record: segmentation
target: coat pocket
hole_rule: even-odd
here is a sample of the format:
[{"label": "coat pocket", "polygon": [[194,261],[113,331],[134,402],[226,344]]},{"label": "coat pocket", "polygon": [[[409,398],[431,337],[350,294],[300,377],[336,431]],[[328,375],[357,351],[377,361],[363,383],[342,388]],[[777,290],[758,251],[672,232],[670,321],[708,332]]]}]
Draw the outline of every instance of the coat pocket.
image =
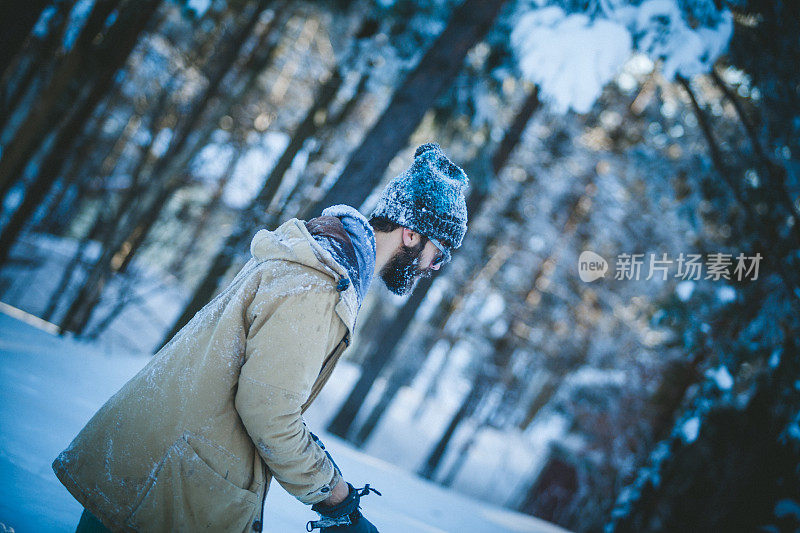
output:
[{"label": "coat pocket", "polygon": [[140,531],[190,532],[199,531],[249,532],[260,506],[257,494],[235,485],[219,474],[201,458],[187,440],[188,434],[179,438],[168,450],[163,460],[154,473],[154,479],[141,501],[127,521],[129,526]]}]

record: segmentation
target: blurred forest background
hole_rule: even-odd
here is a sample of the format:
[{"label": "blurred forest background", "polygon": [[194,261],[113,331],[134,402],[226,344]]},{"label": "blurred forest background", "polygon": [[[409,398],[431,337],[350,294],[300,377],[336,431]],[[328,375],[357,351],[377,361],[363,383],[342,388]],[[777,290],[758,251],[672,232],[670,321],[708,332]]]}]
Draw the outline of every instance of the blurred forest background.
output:
[{"label": "blurred forest background", "polygon": [[[438,484],[581,531],[796,531],[800,526],[800,62],[800,3],[765,0],[319,0],[11,0],[0,6],[0,300],[50,322],[60,332],[100,344],[110,351],[154,352],[223,287],[247,258],[251,236],[295,216],[307,220],[332,203],[348,203],[368,214],[385,181],[409,166],[415,145],[434,140],[471,176],[469,232],[453,261],[404,300],[375,285],[359,317],[359,332],[335,380],[347,384],[338,405],[330,405],[327,431]],[[737,279],[732,268],[713,276],[644,275],[650,256],[737,254],[762,255],[757,278]],[[578,277],[578,255],[591,249],[612,263],[606,277],[587,284]],[[614,256],[645,253],[640,279],[614,277]]]}]

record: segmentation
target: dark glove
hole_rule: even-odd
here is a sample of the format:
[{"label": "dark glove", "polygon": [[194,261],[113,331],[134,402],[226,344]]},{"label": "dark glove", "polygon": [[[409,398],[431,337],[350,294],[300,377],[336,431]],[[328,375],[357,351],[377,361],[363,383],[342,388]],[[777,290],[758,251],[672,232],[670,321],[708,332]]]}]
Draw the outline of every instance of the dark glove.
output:
[{"label": "dark glove", "polygon": [[363,516],[359,509],[360,498],[373,491],[380,496],[380,492],[367,485],[361,489],[355,489],[351,484],[347,483],[349,490],[348,496],[341,502],[334,506],[328,506],[318,503],[313,505],[312,509],[320,515],[320,521],[308,521],[306,530],[310,532],[314,529],[319,528],[321,533],[379,533],[376,527]]}]

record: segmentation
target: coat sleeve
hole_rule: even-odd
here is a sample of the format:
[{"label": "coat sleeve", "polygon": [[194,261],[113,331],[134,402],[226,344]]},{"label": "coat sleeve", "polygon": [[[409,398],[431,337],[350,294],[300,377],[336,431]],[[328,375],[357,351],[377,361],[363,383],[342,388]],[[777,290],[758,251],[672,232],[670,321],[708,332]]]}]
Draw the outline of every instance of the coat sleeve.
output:
[{"label": "coat sleeve", "polygon": [[336,292],[311,290],[255,305],[257,314],[248,333],[246,361],[242,367],[235,402],[236,408],[247,431],[274,477],[284,489],[305,504],[312,504],[324,500],[341,478],[341,474],[318,444],[313,439],[302,418],[301,407],[309,395],[326,355],[336,299]]}]

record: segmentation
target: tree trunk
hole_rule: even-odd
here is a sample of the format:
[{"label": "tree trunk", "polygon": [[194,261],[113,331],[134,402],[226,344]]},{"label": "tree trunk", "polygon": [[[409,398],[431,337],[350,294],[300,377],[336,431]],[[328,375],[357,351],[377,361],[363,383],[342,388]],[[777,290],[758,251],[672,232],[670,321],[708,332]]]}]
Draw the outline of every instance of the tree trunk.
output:
[{"label": "tree trunk", "polygon": [[209,82],[197,100],[189,116],[178,128],[163,157],[158,160],[149,173],[152,177],[167,175],[143,201],[142,206],[128,217],[128,222],[116,226],[124,230],[123,237],[116,239],[112,252],[104,253],[89,278],[93,285],[82,290],[81,298],[73,303],[67,317],[69,322],[64,328],[79,334],[86,326],[94,308],[99,301],[101,292],[106,283],[115,272],[125,270],[146,238],[172,193],[180,186],[183,175],[182,170],[174,166],[174,161],[184,148],[193,129],[199,122],[212,97],[216,94],[224,77],[233,66],[240,51],[266,6],[266,0],[258,0],[255,4],[253,11],[248,14],[245,24],[239,28],[223,49],[213,60],[214,65],[209,76]]},{"label": "tree trunk", "polygon": [[197,152],[207,144],[222,117],[230,113],[232,108],[242,99],[244,95],[254,88],[257,80],[262,71],[269,65],[273,58],[280,40],[280,31],[288,19],[291,12],[287,8],[287,3],[285,0],[272,7],[276,13],[268,27],[262,34],[258,42],[242,68],[242,72],[247,73],[245,81],[234,81],[234,86],[224,94],[217,94],[216,99],[220,102],[210,110],[205,120],[198,124],[197,131],[193,132],[188,142],[177,159],[171,163],[170,168],[179,170],[186,167]]},{"label": "tree trunk", "polygon": [[558,523],[564,508],[570,504],[579,488],[579,482],[577,470],[575,466],[557,456],[551,456],[538,476],[536,481],[528,490],[522,503],[518,509],[522,512],[536,516],[554,523]]},{"label": "tree trunk", "polygon": [[[61,172],[59,168],[45,167],[44,163],[41,168],[61,175],[61,180],[55,180],[53,188],[57,190],[36,210],[47,213],[41,220],[37,220],[33,231],[45,231],[53,234],[64,235],[72,215],[72,210],[87,182],[96,177],[101,166],[105,166],[106,156],[99,155],[98,146],[103,145],[101,132],[104,125],[122,100],[122,83],[114,83],[114,90],[103,98],[101,106],[95,112],[90,125],[82,129],[81,134],[76,136],[75,146],[71,149],[63,149],[64,154],[69,156],[64,163],[66,169]],[[129,119],[114,146],[125,144],[133,134],[141,121],[140,117],[134,114]],[[70,201],[63,205],[62,203],[71,190],[75,192]],[[56,146],[50,153],[61,153]],[[128,64],[128,70],[135,70],[136,66]],[[101,174],[108,175],[108,171]]]},{"label": "tree trunk", "polygon": [[[326,175],[322,174],[316,176],[314,183],[310,185],[304,180],[298,180],[280,207],[269,213],[265,224],[267,228],[273,227],[279,220],[284,220],[294,217],[305,220],[314,215],[310,208],[314,208],[314,202],[308,198],[300,196],[310,191],[318,190]],[[318,136],[318,144],[309,154],[309,162],[307,167],[311,167],[318,159],[324,155],[324,147],[331,136],[337,134],[336,129],[349,115],[364,94],[369,75],[362,73],[358,84],[352,96],[331,116],[327,117],[324,127],[324,133]]]},{"label": "tree trunk", "polygon": [[334,116],[327,118],[326,127],[334,127],[339,125],[344,119],[348,117],[363,94],[364,94],[369,77],[369,73],[360,73],[360,78],[356,88],[353,93],[353,94],[348,100],[338,111]]},{"label": "tree trunk", "polygon": [[[44,318],[49,321],[57,309],[60,302],[64,297],[74,272],[83,261],[84,252],[91,240],[96,239],[101,241],[104,248],[108,248],[113,239],[117,221],[122,220],[126,212],[133,208],[133,204],[140,191],[140,184],[137,179],[141,176],[141,169],[146,163],[157,135],[150,135],[148,143],[141,149],[141,153],[127,190],[117,202],[115,208],[111,193],[107,193],[108,199],[106,208],[100,208],[96,213],[92,224],[79,243],[78,249],[70,262],[64,270],[58,286],[51,296]],[[170,85],[163,89],[154,107],[153,120],[161,116],[169,100]],[[67,316],[62,319],[62,328],[66,324]]]},{"label": "tree trunk", "polygon": [[519,426],[521,430],[526,430],[533,421],[538,415],[542,408],[551,400],[558,388],[559,383],[555,376],[550,375],[545,382],[541,386],[531,401]]},{"label": "tree trunk", "polygon": [[281,184],[286,172],[290,167],[292,162],[308,139],[313,136],[324,123],[316,124],[317,113],[327,110],[341,86],[343,79],[337,67],[318,91],[314,103],[307,112],[304,118],[293,133],[290,142],[270,172],[265,181],[264,188],[260,194],[263,199],[261,206],[266,210]]},{"label": "tree trunk", "polygon": [[[120,227],[120,225],[109,224],[108,236],[104,243],[103,250],[98,260],[94,263],[86,277],[82,286],[69,308],[60,324],[61,331],[70,331],[80,335],[88,323],[92,313],[99,300],[103,290],[110,277],[110,269],[120,266],[114,262],[119,260],[115,251],[124,245],[125,240],[120,240],[120,231],[109,231]],[[137,219],[135,214],[126,217],[125,225],[121,225],[123,235],[130,235],[134,233],[142,215],[141,209],[139,210]],[[102,268],[108,265],[111,268]],[[124,209],[123,204],[119,208]]]},{"label": "tree trunk", "polygon": [[[47,321],[51,321],[71,281],[75,271],[84,259],[85,252],[90,242],[89,238],[86,236],[79,241],[77,249],[72,258],[63,271],[55,290],[51,294],[48,304],[43,313],[42,318]],[[99,211],[96,217],[100,217]]]},{"label": "tree trunk", "polygon": [[173,260],[167,270],[176,274],[180,272],[185,268],[187,260],[200,237],[205,230],[212,215],[220,206],[225,188],[233,174],[235,168],[241,156],[241,147],[237,144],[235,148],[236,152],[232,156],[216,185],[214,192],[208,202],[204,205],[201,213],[197,220],[192,223],[192,232],[184,247],[176,253]]},{"label": "tree trunk", "polygon": [[4,129],[8,120],[31,84],[35,77],[40,76],[45,81],[42,73],[45,69],[44,67],[53,61],[66,29],[67,17],[70,7],[68,2],[64,2],[56,6],[56,12],[51,18],[48,25],[46,38],[42,41],[34,40],[35,46],[33,50],[26,50],[25,55],[34,55],[28,62],[22,61],[22,55],[18,54],[0,75],[0,132]]},{"label": "tree trunk", "polygon": [[0,3],[0,76],[4,73],[14,57],[22,48],[31,31],[47,5],[49,0],[28,0],[23,7],[11,1]]},{"label": "tree trunk", "polygon": [[[218,288],[225,274],[234,262],[236,258],[246,246],[259,219],[262,212],[266,210],[280,186],[283,177],[302,146],[315,132],[321,126],[314,123],[314,119],[318,112],[329,108],[343,81],[337,67],[328,79],[318,91],[314,102],[296,130],[290,143],[264,183],[259,193],[244,210],[236,229],[225,241],[212,262],[211,266],[198,286],[181,314],[162,340],[159,347],[165,345],[202,307],[208,303]],[[258,67],[264,66],[262,62],[257,62]]]},{"label": "tree trunk", "polygon": [[[80,96],[84,91],[94,93],[93,87],[96,83],[97,77],[104,78],[109,70],[116,71],[119,65],[106,62],[118,54],[109,42],[111,36],[120,37],[120,27],[129,24],[129,17],[121,16],[110,28],[104,30],[105,22],[120,0],[98,0],[94,5],[87,21],[73,47],[64,59],[48,85],[36,99],[36,104],[21,123],[13,138],[4,149],[0,158],[0,197],[4,196],[8,190],[22,175],[23,170],[50,132],[52,124],[59,124],[63,117],[80,102]],[[141,7],[141,12],[148,12],[150,2]],[[128,12],[134,0],[129,0],[124,11]],[[97,68],[97,64],[108,65],[101,70]],[[75,79],[80,79],[81,83],[76,84]],[[105,48],[110,49],[105,53],[101,52]]]},{"label": "tree trunk", "polygon": [[221,51],[210,60],[211,66],[208,75],[208,83],[192,106],[192,110],[177,128],[164,155],[158,161],[152,173],[158,176],[162,176],[165,170],[169,176],[181,171],[174,168],[172,163],[183,150],[190,136],[195,130],[213,98],[217,95],[222,82],[226,75],[232,70],[241,50],[266,7],[268,0],[257,0],[253,6],[253,10],[245,15],[247,21],[229,38],[224,40],[224,44]]},{"label": "tree trunk", "polygon": [[733,105],[738,117],[746,132],[760,165],[767,175],[779,194],[781,203],[785,206],[794,221],[792,227],[796,240],[800,246],[800,212],[792,200],[785,183],[786,171],[784,167],[775,163],[766,153],[760,140],[754,124],[747,115],[739,98],[728,87],[715,70],[711,69],[711,76],[715,83],[722,91],[725,96]]},{"label": "tree trunk", "polygon": [[51,187],[62,168],[66,154],[75,141],[75,132],[82,131],[88,119],[113,82],[114,74],[124,63],[134,46],[139,36],[157,7],[158,0],[152,0],[147,4],[137,6],[136,13],[130,13],[130,23],[127,16],[121,16],[122,21],[114,26],[105,39],[107,43],[113,43],[110,50],[102,56],[108,66],[93,86],[89,95],[71,114],[63,128],[58,132],[46,157],[41,164],[39,173],[35,181],[27,190],[23,201],[5,227],[0,238],[0,265],[6,261],[12,245],[16,240],[24,225]]},{"label": "tree trunk", "polygon": [[[155,130],[161,130],[164,122],[164,112],[170,101],[171,90],[178,78],[174,76],[167,85],[162,88],[157,100],[150,113],[151,119],[150,128],[152,132],[146,145],[140,149],[140,155],[131,175],[131,180],[125,193],[115,203],[109,193],[108,209],[99,210],[92,225],[80,242],[78,251],[63,272],[58,289],[54,292],[48,305],[48,317],[54,313],[63,297],[75,270],[83,260],[83,251],[88,245],[90,241],[96,239],[100,241],[102,251],[108,251],[113,247],[118,229],[125,219],[133,212],[137,198],[141,195],[143,170],[151,159],[150,155],[157,136]],[[78,310],[83,299],[88,297],[86,292],[88,281],[97,274],[98,265],[102,262],[102,256],[93,261],[78,292],[69,306],[69,310]],[[111,160],[105,159],[102,172],[106,174],[112,173],[119,155],[112,155]],[[72,316],[68,311],[60,320],[60,328],[64,331],[69,325]],[[160,117],[162,125],[156,124]]]},{"label": "tree trunk", "polygon": [[[164,345],[208,302],[217,290],[222,279],[238,255],[245,248],[259,217],[257,213],[263,212],[270,203],[280,184],[272,182],[267,178],[258,194],[244,210],[245,215],[241,216],[236,229],[227,239],[215,257],[210,268],[194,292],[189,302],[162,341],[160,347]],[[339,78],[323,86],[301,125],[305,130],[300,135],[310,135],[308,129],[313,127],[313,118],[317,111],[327,108],[341,82],[338,74],[332,74],[331,78]],[[291,142],[284,155],[293,152],[293,159],[302,143],[293,147]],[[285,168],[274,177],[282,177],[291,161],[288,161]]]},{"label": "tree trunk", "polygon": [[[65,228],[73,213],[92,179],[98,176],[110,176],[119,159],[125,146],[141,124],[142,116],[132,115],[116,142],[105,153],[92,155],[98,141],[97,136],[83,135],[79,144],[74,150],[74,154],[61,182],[60,190],[48,203],[45,207],[48,214],[37,226],[36,230],[64,236]],[[90,131],[99,131],[105,121],[107,115],[103,115],[95,121],[95,127]],[[112,109],[116,106],[105,104]],[[75,193],[70,195],[71,189]]]},{"label": "tree trunk", "polygon": [[240,222],[235,232],[227,237],[223,245],[216,255],[211,265],[203,279],[197,287],[188,303],[184,307],[181,316],[176,320],[159,345],[159,349],[165,345],[199,310],[209,302],[219,286],[224,276],[237,257],[246,246],[252,232],[247,224]]},{"label": "tree trunk", "polygon": [[[488,372],[483,372],[477,376],[471,392],[453,418],[419,474],[429,479],[433,479],[434,475],[450,441],[456,430],[463,420],[468,417],[484,392],[490,389],[496,381],[504,382],[509,379],[508,372],[508,363],[518,341],[513,327],[510,327],[505,335],[495,342],[493,360]],[[542,261],[532,277],[530,285],[531,289],[524,301],[526,306],[537,305],[530,303],[530,292],[534,291],[542,278],[548,275],[544,265],[552,264],[557,257],[557,251],[563,246],[563,242],[575,232],[578,224],[587,212],[585,198],[593,194],[591,175],[583,189],[587,192],[575,200],[560,235],[559,242],[554,245],[554,250],[546,260]],[[588,342],[584,353],[588,353]]]},{"label": "tree trunk", "polygon": [[[790,296],[789,300],[796,310],[800,312],[800,287],[797,281],[784,266],[783,262],[787,253],[782,244],[777,229],[764,217],[756,213],[751,202],[746,198],[740,185],[734,178],[734,171],[728,167],[724,160],[721,150],[713,134],[711,124],[700,106],[694,93],[687,79],[679,75],[676,79],[684,89],[689,97],[694,112],[708,145],[711,159],[717,172],[729,186],[733,193],[736,200],[741,206],[750,222],[756,229],[756,242],[761,250],[779,250],[779,257],[773,259],[771,263],[785,283]],[[768,246],[763,245],[764,241],[772,243]]]},{"label": "tree trunk", "polygon": [[476,424],[474,428],[471,431],[470,435],[459,448],[454,461],[441,481],[441,484],[447,487],[452,487],[459,472],[460,472],[469,456],[469,451],[477,440],[477,437],[484,425],[482,424]]},{"label": "tree trunk", "polygon": [[192,111],[176,133],[163,157],[158,160],[150,174],[163,180],[164,184],[141,216],[139,223],[134,225],[129,235],[115,255],[119,266],[114,271],[124,271],[130,263],[148,235],[170,197],[182,184],[185,167],[200,147],[195,144],[184,157],[180,157],[191,135],[199,123],[212,99],[217,93],[223,79],[232,68],[242,48],[266,6],[267,0],[258,0],[253,12],[247,15],[247,21],[235,34],[222,52],[212,60],[215,65],[209,78],[209,82]]},{"label": "tree trunk", "polygon": [[381,180],[390,161],[406,144],[409,138],[442,90],[447,88],[461,69],[464,58],[473,45],[485,36],[493,24],[505,0],[465,0],[454,12],[446,28],[426,52],[418,65],[406,78],[377,122],[366,135],[361,144],[351,156],[339,178],[323,198],[316,205],[312,212],[317,212],[324,207],[336,204],[347,204],[358,208]]},{"label": "tree trunk", "polygon": [[539,109],[541,103],[538,96],[538,87],[534,86],[518,111],[500,143],[494,152],[491,158],[491,163],[492,169],[495,175],[499,173],[501,169],[505,167],[513,151],[518,145],[525,130],[535,112]]},{"label": "tree trunk", "polygon": [[469,393],[465,396],[459,408],[453,416],[442,436],[435,446],[426,460],[424,466],[417,472],[420,476],[430,480],[433,480],[450,441],[459,425],[471,414],[483,395],[484,389],[482,380],[479,380],[474,383],[472,388]]},{"label": "tree trunk", "polygon": [[374,431],[388,408],[401,388],[411,377],[411,373],[407,372],[407,377],[402,380],[398,372],[393,372],[386,380],[386,385],[378,401],[367,417],[358,429],[352,441],[357,447],[363,447]]},{"label": "tree trunk", "polygon": [[127,276],[117,294],[114,305],[110,311],[101,319],[85,334],[85,338],[90,341],[96,340],[111,324],[121,313],[130,304],[141,300],[135,293],[134,281]]},{"label": "tree trunk", "polygon": [[[196,143],[196,147],[205,146],[212,134],[220,117],[229,112],[236,102],[252,89],[259,75],[272,60],[279,40],[277,30],[282,28],[288,16],[286,2],[282,2],[273,8],[276,12],[269,26],[262,34],[253,52],[245,63],[242,69],[247,74],[245,82],[241,83],[239,89],[235,89],[226,94],[213,117],[207,121]],[[221,178],[223,185],[230,179],[231,175],[226,175]],[[234,169],[230,167],[225,173],[229,174]],[[218,191],[221,197],[223,191],[221,187]],[[199,236],[199,230],[194,235]],[[176,269],[179,263],[174,263]],[[191,150],[196,151],[195,147]]]},{"label": "tree trunk", "polygon": [[[134,204],[141,191],[141,185],[138,180],[141,175],[140,170],[146,163],[156,137],[152,134],[148,143],[143,149],[137,165],[137,169],[132,173],[133,179],[129,185],[128,189],[116,203],[116,207],[106,210],[101,209],[97,213],[93,224],[81,241],[79,249],[62,275],[59,287],[51,297],[51,301],[48,308],[50,313],[54,312],[67,287],[74,271],[82,260],[84,250],[92,239],[98,239],[102,244],[101,249],[105,252],[114,247],[115,239],[119,223],[135,208]],[[91,266],[84,282],[70,305],[70,311],[79,309],[78,301],[87,297],[86,289],[89,282],[89,278],[96,275],[97,266],[102,262],[102,255]],[[168,101],[169,91],[164,90],[155,109],[160,110]],[[71,316],[69,312],[61,318],[60,327],[64,331],[69,324]],[[160,115],[160,111],[155,114]]]}]

